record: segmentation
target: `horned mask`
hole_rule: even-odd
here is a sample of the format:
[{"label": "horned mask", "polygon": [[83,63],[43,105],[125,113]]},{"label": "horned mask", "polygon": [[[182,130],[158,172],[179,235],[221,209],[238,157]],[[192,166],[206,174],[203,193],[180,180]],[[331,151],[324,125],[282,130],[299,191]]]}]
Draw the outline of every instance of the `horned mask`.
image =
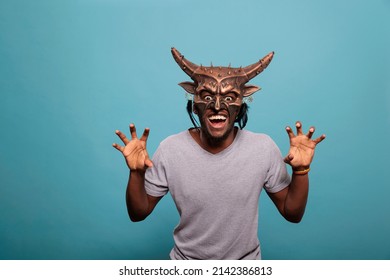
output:
[{"label": "horned mask", "polygon": [[[181,68],[194,82],[183,82],[179,84],[187,92],[194,96],[194,103],[203,103],[200,95],[204,92],[209,93],[216,107],[220,105],[220,103],[230,103],[226,106],[240,106],[242,103],[244,98],[251,96],[256,91],[260,90],[260,87],[253,85],[246,85],[247,82],[262,72],[269,64],[273,58],[274,52],[270,53],[255,63],[245,67],[233,68],[232,67],[212,66],[206,67],[201,65],[199,66],[184,58],[184,57],[179,51],[172,47],[171,51],[174,58],[177,63]],[[223,98],[228,94],[232,94],[236,97],[234,99],[230,98]]]}]

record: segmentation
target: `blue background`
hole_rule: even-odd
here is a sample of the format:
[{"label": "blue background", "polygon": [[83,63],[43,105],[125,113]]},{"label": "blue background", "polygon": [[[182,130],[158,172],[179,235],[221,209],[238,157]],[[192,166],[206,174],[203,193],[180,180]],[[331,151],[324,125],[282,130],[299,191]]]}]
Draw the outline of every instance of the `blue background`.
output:
[{"label": "blue background", "polygon": [[132,224],[127,217],[124,197],[128,171],[122,156],[110,145],[118,140],[114,132],[117,128],[127,133],[129,123],[134,121],[140,133],[144,127],[152,128],[147,148],[152,155],[162,139],[188,128],[191,124],[185,110],[185,92],[176,84],[189,79],[178,67],[171,57],[170,49],[173,45],[194,63],[240,66],[253,63],[271,51],[275,51],[274,59],[266,71],[250,82],[262,87],[251,104],[247,129],[270,134],[285,155],[288,150],[288,138],[283,127],[301,119],[306,130],[311,124],[317,127],[316,137],[325,132],[327,139],[319,145],[312,165],[310,195],[305,217],[300,224],[291,224],[283,220],[265,193],[261,196],[259,233],[264,259],[390,259],[390,202],[389,165],[390,119],[390,0],[268,1],[202,1],[68,0],[15,0],[0,2],[0,259],[166,259],[173,244],[172,232],[178,221],[178,214],[170,196],[165,197],[146,221]]}]

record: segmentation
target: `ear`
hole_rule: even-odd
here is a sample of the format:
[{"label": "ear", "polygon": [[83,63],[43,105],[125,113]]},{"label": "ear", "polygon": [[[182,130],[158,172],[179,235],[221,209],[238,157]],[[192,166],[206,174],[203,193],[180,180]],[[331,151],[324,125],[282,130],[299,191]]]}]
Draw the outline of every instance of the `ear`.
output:
[{"label": "ear", "polygon": [[247,97],[251,95],[257,91],[261,89],[260,87],[252,85],[245,85],[243,95],[245,97]]},{"label": "ear", "polygon": [[195,94],[195,91],[196,87],[195,83],[191,82],[183,82],[178,84],[183,88],[184,88],[185,91],[191,94]]}]

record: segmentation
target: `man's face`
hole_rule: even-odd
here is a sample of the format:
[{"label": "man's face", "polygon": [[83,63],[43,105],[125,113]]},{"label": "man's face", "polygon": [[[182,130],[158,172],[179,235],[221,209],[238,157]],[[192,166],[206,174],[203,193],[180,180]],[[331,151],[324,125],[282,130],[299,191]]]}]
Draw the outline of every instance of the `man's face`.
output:
[{"label": "man's face", "polygon": [[197,115],[198,115],[202,130],[206,137],[210,142],[215,143],[225,140],[232,131],[234,127],[234,123],[240,109],[242,102],[240,94],[233,91],[220,91],[222,90],[214,91],[205,89],[194,95],[194,108]]},{"label": "man's face", "polygon": [[199,66],[184,58],[184,56],[174,48],[171,49],[173,57],[181,68],[194,82],[183,82],[178,84],[188,93],[194,96],[194,111],[198,116],[201,124],[201,128],[209,140],[216,141],[221,141],[227,138],[234,127],[234,123],[244,100],[260,89],[257,85],[246,85],[247,82],[262,72],[270,63],[274,54],[273,51],[257,62],[248,66],[237,68],[217,66],[206,67],[201,65]]}]

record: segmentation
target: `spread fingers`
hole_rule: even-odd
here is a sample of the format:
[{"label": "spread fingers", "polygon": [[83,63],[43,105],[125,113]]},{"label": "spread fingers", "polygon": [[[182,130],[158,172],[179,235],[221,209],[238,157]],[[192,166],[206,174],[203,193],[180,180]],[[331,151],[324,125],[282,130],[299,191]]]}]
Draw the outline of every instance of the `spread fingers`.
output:
[{"label": "spread fingers", "polygon": [[324,140],[326,138],[325,134],[322,134],[322,135],[314,140],[313,141],[317,144]]},{"label": "spread fingers", "polygon": [[123,152],[123,150],[124,148],[118,144],[117,143],[113,143],[112,146],[116,149],[121,152]]},{"label": "spread fingers", "polygon": [[143,133],[143,134],[140,139],[141,141],[145,141],[146,142],[149,135],[150,130],[149,128],[145,128],[144,132]]},{"label": "spread fingers", "polygon": [[115,131],[115,132],[126,146],[129,142],[129,141],[126,136],[125,134],[118,130]]},{"label": "spread fingers", "polygon": [[315,131],[315,127],[311,126],[313,127],[310,127],[308,134],[307,132],[307,136],[310,140]]},{"label": "spread fingers", "polygon": [[137,139],[136,129],[134,124],[130,124],[130,128],[131,138],[133,139]]},{"label": "spread fingers", "polygon": [[302,125],[300,121],[297,121],[295,125],[296,125],[297,133],[297,135],[302,135],[303,134],[302,131]]},{"label": "spread fingers", "polygon": [[294,134],[291,128],[292,127],[287,126],[286,129],[287,132],[290,139],[294,137]]}]

